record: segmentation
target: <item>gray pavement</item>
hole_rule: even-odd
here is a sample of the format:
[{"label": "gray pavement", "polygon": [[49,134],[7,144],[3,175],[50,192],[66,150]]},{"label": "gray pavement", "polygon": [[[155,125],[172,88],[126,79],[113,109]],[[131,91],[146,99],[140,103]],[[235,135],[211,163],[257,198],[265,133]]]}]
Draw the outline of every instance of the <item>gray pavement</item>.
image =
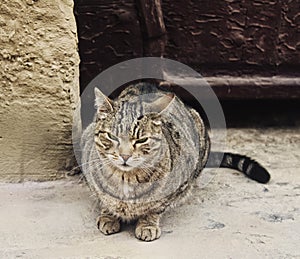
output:
[{"label": "gray pavement", "polygon": [[231,170],[219,169],[214,171],[212,181],[204,172],[198,182],[199,186],[185,204],[169,211],[164,216],[162,222],[162,235],[159,240],[149,243],[138,241],[134,236],[134,226],[128,224],[122,228],[122,232],[111,236],[104,236],[96,229],[97,205],[84,181],[80,181],[78,177],[71,177],[64,180],[40,183],[0,184],[0,258],[167,258],[300,258],[300,135],[299,128],[281,129],[249,129],[229,129],[228,134],[228,151],[241,152],[256,159],[268,168],[272,176],[270,183],[266,185],[258,184]]}]

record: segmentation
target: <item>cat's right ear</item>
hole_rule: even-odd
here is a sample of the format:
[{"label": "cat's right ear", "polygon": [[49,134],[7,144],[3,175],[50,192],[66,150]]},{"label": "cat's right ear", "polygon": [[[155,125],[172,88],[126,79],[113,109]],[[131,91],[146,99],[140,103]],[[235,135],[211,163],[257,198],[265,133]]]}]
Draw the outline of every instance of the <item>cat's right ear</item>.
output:
[{"label": "cat's right ear", "polygon": [[100,119],[105,119],[109,113],[111,113],[113,110],[113,105],[112,107],[113,102],[97,88],[94,89],[95,97],[95,107],[97,110],[97,118]]}]

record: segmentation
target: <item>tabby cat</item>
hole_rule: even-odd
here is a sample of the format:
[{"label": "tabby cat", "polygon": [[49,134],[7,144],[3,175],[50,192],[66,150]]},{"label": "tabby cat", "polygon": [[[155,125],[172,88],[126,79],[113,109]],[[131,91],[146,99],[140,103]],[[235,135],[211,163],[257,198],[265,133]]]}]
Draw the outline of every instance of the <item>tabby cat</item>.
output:
[{"label": "tabby cat", "polygon": [[[127,87],[115,100],[111,100],[95,87],[95,104],[97,111],[94,121],[84,130],[82,138],[82,170],[89,185],[100,201],[101,211],[97,221],[99,230],[106,235],[119,232],[121,222],[137,220],[135,231],[135,236],[139,239],[145,241],[151,241],[160,237],[161,231],[159,224],[161,216],[168,208],[173,207],[192,191],[196,178],[205,166],[213,167],[213,164],[206,165],[210,151],[210,143],[207,130],[201,118],[197,112],[183,103],[174,93],[167,92],[153,84],[143,83]],[[267,183],[270,177],[267,171],[256,162],[245,156],[225,153],[220,167],[227,167],[236,169],[242,172],[247,176],[262,183]]]}]

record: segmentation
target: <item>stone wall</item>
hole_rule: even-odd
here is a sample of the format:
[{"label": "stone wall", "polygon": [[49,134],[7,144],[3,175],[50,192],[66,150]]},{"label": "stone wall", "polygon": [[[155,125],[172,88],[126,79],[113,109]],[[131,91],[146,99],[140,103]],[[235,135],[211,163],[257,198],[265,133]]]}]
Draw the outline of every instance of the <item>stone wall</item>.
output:
[{"label": "stone wall", "polygon": [[11,181],[40,180],[56,179],[64,176],[66,170],[70,165],[72,158],[72,150],[71,135],[73,111],[79,99],[79,57],[77,51],[77,38],[76,25],[73,13],[73,0],[2,0],[0,6],[0,140],[0,181]]}]

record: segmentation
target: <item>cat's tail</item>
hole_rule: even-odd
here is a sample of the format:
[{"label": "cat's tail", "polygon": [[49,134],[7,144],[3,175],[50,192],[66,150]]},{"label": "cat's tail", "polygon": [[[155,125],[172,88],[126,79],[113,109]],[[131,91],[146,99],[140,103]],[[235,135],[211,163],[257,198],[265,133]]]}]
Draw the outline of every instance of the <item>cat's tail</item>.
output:
[{"label": "cat's tail", "polygon": [[210,154],[209,160],[206,166],[206,167],[211,168],[217,167],[218,166],[220,167],[233,169],[237,170],[241,172],[246,176],[260,183],[267,183],[270,179],[270,175],[266,169],[257,162],[250,158],[246,156],[237,154],[230,153],[212,152]]}]

